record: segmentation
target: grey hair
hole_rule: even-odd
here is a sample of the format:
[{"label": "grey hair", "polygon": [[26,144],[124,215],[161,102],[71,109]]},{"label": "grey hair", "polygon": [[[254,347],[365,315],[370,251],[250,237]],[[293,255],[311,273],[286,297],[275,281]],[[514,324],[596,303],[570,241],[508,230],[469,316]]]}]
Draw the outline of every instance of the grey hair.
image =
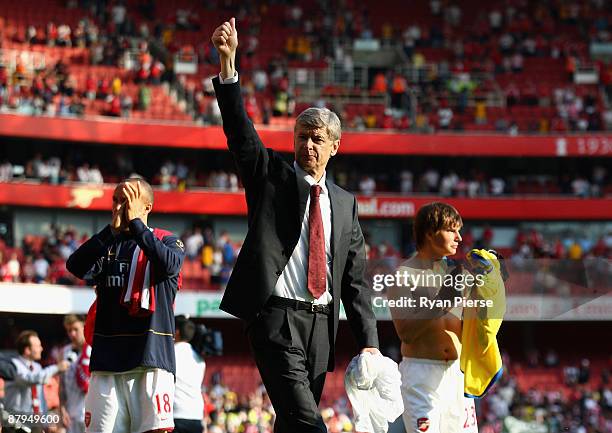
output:
[{"label": "grey hair", "polygon": [[341,134],[341,122],[337,115],[332,111],[326,108],[322,108],[310,107],[300,113],[296,120],[295,128],[302,126],[309,130],[324,128],[329,138],[335,141],[340,140]]}]

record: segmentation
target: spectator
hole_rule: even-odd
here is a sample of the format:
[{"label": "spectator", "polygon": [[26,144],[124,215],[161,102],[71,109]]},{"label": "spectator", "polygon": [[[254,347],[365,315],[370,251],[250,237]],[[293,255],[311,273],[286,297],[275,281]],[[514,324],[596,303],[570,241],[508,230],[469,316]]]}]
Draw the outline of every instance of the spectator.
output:
[{"label": "spectator", "polygon": [[23,280],[24,283],[31,283],[35,282],[35,270],[33,264],[33,259],[31,255],[27,255],[25,258],[25,262],[22,268],[22,272]]},{"label": "spectator", "polygon": [[200,253],[200,251],[204,244],[204,238],[202,234],[202,229],[199,227],[195,227],[193,233],[186,238],[185,243],[185,249],[186,257],[192,260],[198,257]]},{"label": "spectator", "polygon": [[556,351],[552,348],[548,350],[548,351],[545,358],[545,365],[548,367],[554,367],[558,366],[559,362],[558,356]]},{"label": "spectator", "polygon": [[64,327],[71,342],[62,348],[62,359],[71,363],[67,371],[61,375],[60,384],[60,397],[62,421],[68,433],[85,433],[85,407],[84,402],[89,380],[88,374],[80,370],[81,364],[78,362],[84,357],[88,360],[91,354],[91,347],[85,342],[84,329],[84,319],[72,314],[64,317]]},{"label": "spectator", "polygon": [[372,176],[363,176],[359,184],[359,190],[362,194],[370,196],[374,194],[376,190],[376,182]]},{"label": "spectator", "polygon": [[407,83],[405,78],[401,75],[396,73],[393,78],[392,82],[391,91],[391,107],[394,108],[399,109],[403,108],[403,99],[407,89]]},{"label": "spectator", "polygon": [[123,25],[126,19],[127,11],[125,6],[122,1],[118,1],[111,9],[111,13],[112,21],[119,33],[123,33]]},{"label": "spectator", "polygon": [[149,109],[151,102],[151,89],[147,86],[143,84],[142,83],[139,87],[138,101],[139,105],[139,109],[142,111],[146,111]]},{"label": "spectator", "polygon": [[259,68],[257,68],[253,73],[253,83],[257,92],[263,92],[267,89],[268,83],[268,78],[267,73],[263,70]]},{"label": "spectator", "polygon": [[382,72],[378,72],[375,76],[373,82],[372,87],[371,89],[373,93],[384,94],[388,93],[387,92],[387,80],[385,74]]},{"label": "spectator", "polygon": [[13,165],[8,161],[6,160],[0,164],[0,182],[8,182],[12,180],[13,176]]},{"label": "spectator", "polygon": [[421,179],[423,183],[424,188],[424,192],[428,192],[433,193],[438,190],[439,174],[434,168],[429,168],[423,175]]},{"label": "spectator", "polygon": [[42,254],[38,254],[36,259],[33,264],[35,274],[34,279],[36,283],[46,282],[48,277],[49,267],[49,263]]},{"label": "spectator", "polygon": [[590,362],[588,359],[584,358],[581,361],[578,373],[578,380],[577,380],[579,384],[586,384],[589,382],[590,378]]},{"label": "spectator", "polygon": [[85,163],[79,167],[76,172],[78,181],[84,183],[89,183],[89,163]]},{"label": "spectator", "polygon": [[441,178],[440,185],[440,189],[439,191],[442,196],[448,197],[452,195],[454,191],[459,180],[458,176],[455,172],[451,172]]},{"label": "spectator", "polygon": [[151,66],[149,79],[151,84],[154,85],[159,85],[161,82],[162,76],[165,70],[165,66],[160,60],[156,59]]},{"label": "spectator", "polygon": [[482,125],[487,123],[487,112],[486,101],[483,99],[477,99],[475,104],[475,120],[476,124]]},{"label": "spectator", "polygon": [[112,81],[111,85],[111,89],[112,93],[114,96],[118,96],[121,94],[122,90],[122,84],[123,84],[120,78],[116,76]]},{"label": "spectator", "polygon": [[205,369],[205,363],[200,354],[195,351],[189,342],[193,340],[196,330],[196,324],[182,316],[177,316],[175,320],[176,324],[175,343],[174,347],[176,360],[176,384],[174,404],[174,416],[175,432],[180,433],[202,433],[203,429],[202,419],[204,414],[204,404],[201,387],[204,379]]},{"label": "spectator", "polygon": [[20,278],[20,271],[21,269],[19,260],[16,252],[12,252],[10,258],[6,264],[5,270],[4,272],[3,281],[10,282],[19,282]]},{"label": "spectator", "polygon": [[451,107],[444,103],[438,110],[438,119],[439,128],[443,130],[447,130],[450,128],[453,117],[453,111]]},{"label": "spectator", "polygon": [[43,369],[39,363],[43,348],[37,333],[28,329],[20,333],[16,341],[18,356],[12,360],[17,369],[15,380],[5,382],[5,408],[13,413],[44,414],[48,411],[42,386],[52,377],[67,370],[69,362],[64,360]]},{"label": "spectator", "polygon": [[523,71],[524,64],[524,60],[522,54],[518,51],[516,51],[512,56],[511,60],[511,64],[512,72],[517,73],[519,73]]},{"label": "spectator", "polygon": [[582,247],[578,241],[576,240],[575,239],[568,249],[568,258],[572,260],[578,260],[582,259],[583,253]]},{"label": "spectator", "polygon": [[236,254],[232,245],[229,235],[227,231],[222,231],[218,241],[218,247],[221,253],[222,263],[222,273],[224,273],[222,283],[225,283],[229,277],[229,274],[234,264],[236,258]]},{"label": "spectator", "polygon": [[497,196],[502,195],[504,194],[505,186],[505,181],[500,177],[493,177],[490,181],[490,190],[492,195]]},{"label": "spectator", "polygon": [[413,173],[407,170],[403,170],[400,175],[400,192],[403,194],[408,194],[412,192],[413,190]]},{"label": "spectator", "polygon": [[573,194],[579,197],[585,198],[589,196],[590,190],[590,184],[583,176],[579,176],[572,181],[571,185]]},{"label": "spectator", "polygon": [[121,116],[125,118],[129,118],[133,107],[133,101],[129,94],[124,94],[120,96],[121,114]]}]

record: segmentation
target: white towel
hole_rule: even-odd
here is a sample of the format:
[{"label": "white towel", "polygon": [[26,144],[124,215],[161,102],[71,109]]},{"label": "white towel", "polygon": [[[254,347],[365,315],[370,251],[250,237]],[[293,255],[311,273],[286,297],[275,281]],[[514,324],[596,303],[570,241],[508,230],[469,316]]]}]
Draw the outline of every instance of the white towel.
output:
[{"label": "white towel", "polygon": [[345,375],[345,388],[353,409],[355,420],[355,432],[386,433],[389,427],[388,423],[394,421],[403,413],[404,409],[400,388],[401,384],[401,377],[397,364],[390,358],[365,352],[353,358],[347,368]]}]

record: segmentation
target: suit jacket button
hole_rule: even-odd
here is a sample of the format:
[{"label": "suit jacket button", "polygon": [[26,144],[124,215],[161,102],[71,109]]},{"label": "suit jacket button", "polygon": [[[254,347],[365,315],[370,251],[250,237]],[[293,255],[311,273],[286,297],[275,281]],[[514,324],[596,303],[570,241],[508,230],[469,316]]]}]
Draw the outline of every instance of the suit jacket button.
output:
[{"label": "suit jacket button", "polygon": [[277,270],[276,273],[277,276],[281,276],[282,272],[281,270]]}]

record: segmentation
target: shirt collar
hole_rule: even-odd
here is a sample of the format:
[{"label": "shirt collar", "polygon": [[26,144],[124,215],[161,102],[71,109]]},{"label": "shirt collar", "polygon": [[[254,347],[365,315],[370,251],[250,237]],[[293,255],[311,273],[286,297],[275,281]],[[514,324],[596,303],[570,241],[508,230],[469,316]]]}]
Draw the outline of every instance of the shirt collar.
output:
[{"label": "shirt collar", "polygon": [[322,188],[321,194],[328,194],[328,190],[326,184],[326,171],[324,172],[322,177],[318,182],[309,174],[304,171],[295,160],[293,164],[296,172],[296,176],[298,180],[302,180],[306,182],[310,186],[317,184]]},{"label": "shirt collar", "polygon": [[24,365],[29,368],[34,364],[34,361],[32,361],[28,359],[21,355],[19,355],[19,357]]}]

